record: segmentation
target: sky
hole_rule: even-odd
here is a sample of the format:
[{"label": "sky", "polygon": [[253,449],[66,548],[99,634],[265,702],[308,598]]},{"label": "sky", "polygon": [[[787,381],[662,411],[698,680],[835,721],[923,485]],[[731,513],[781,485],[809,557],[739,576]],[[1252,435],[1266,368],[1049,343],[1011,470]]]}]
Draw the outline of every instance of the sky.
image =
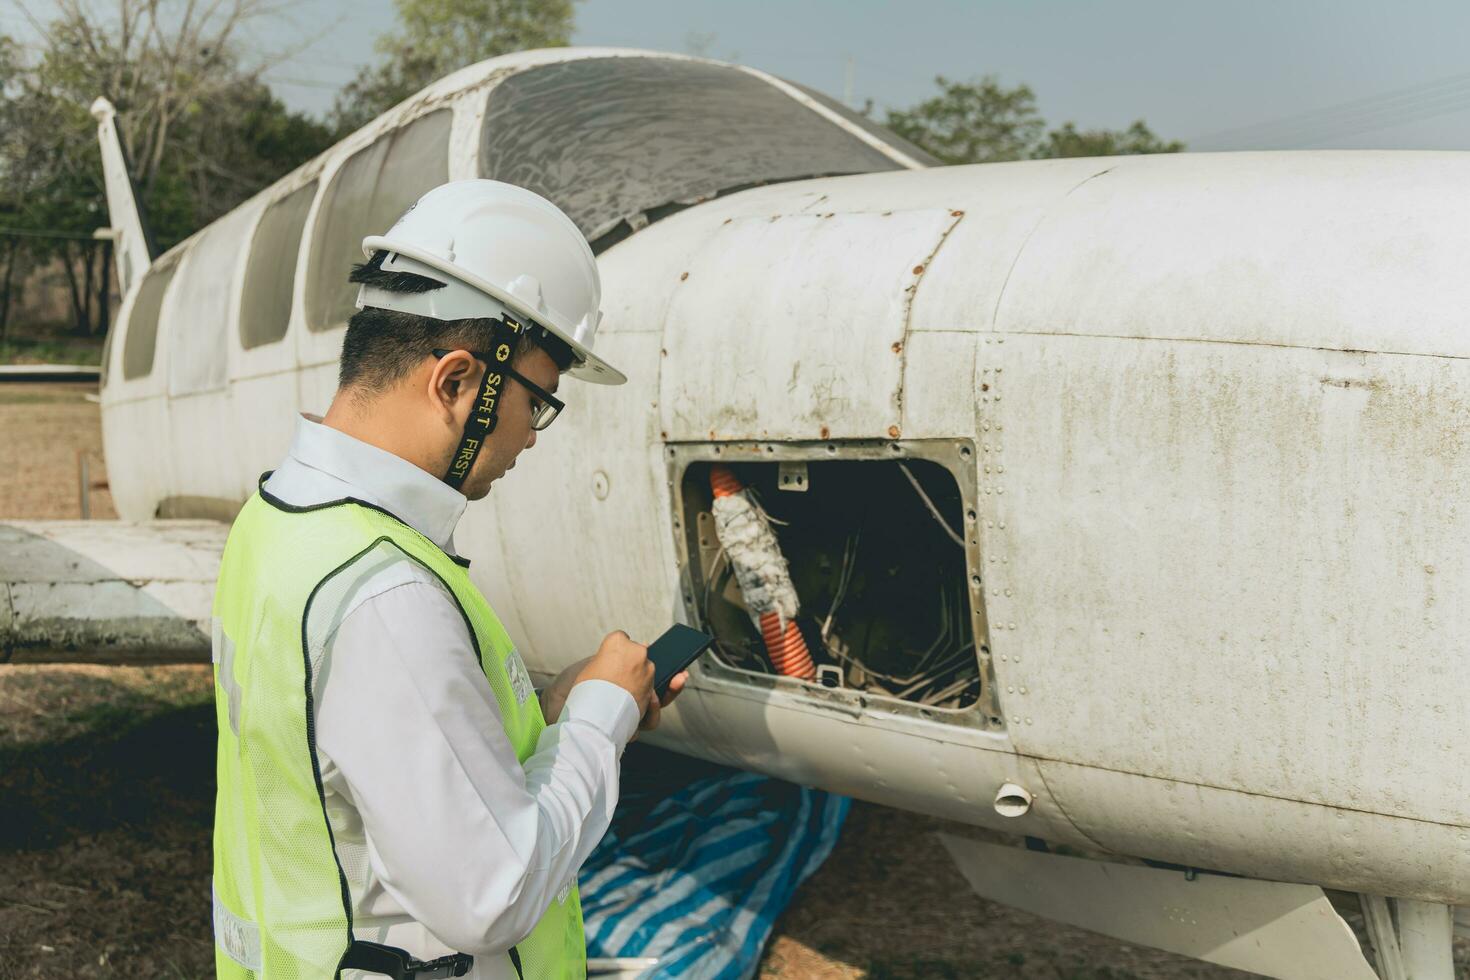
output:
[{"label": "sky", "polygon": [[[934,75],[965,79],[995,73],[1004,84],[1028,83],[1048,124],[1118,128],[1142,117],[1161,137],[1185,140],[1192,149],[1332,147],[1470,149],[1470,74],[1465,41],[1470,35],[1470,5],[1460,0],[1233,0],[1207,3],[1196,0],[967,0],[580,0],[573,44],[640,47],[738,60],[862,105],[869,98],[881,110],[910,106],[935,92]],[[252,43],[261,51],[301,48],[289,61],[271,70],[268,80],[290,106],[319,114],[327,109],[337,88],[374,57],[373,38],[394,28],[393,0],[298,0],[253,29]]]}]

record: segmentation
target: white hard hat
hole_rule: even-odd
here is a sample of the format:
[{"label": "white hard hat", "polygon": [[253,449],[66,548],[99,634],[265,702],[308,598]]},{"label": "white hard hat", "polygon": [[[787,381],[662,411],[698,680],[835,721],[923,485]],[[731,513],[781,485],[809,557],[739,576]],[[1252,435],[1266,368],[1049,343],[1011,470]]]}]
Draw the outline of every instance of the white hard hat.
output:
[{"label": "white hard hat", "polygon": [[600,282],[595,257],[575,224],[551,202],[524,188],[485,178],[448,182],[426,193],[384,235],[366,237],[361,244],[366,257],[385,250],[384,270],[411,273],[447,282],[445,288],[419,293],[394,292],[366,285],[360,290],[357,305],[390,309],[445,320],[478,317],[499,317],[505,310],[542,326],[569,345],[575,356],[570,375],[593,383],[622,384],[627,377],[591,352],[600,314]]}]

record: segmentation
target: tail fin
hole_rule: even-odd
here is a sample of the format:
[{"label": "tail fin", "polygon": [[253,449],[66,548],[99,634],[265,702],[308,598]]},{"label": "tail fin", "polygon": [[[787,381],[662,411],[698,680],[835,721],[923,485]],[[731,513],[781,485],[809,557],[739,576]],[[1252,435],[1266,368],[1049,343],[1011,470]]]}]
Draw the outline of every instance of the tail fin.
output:
[{"label": "tail fin", "polygon": [[98,122],[98,132],[114,255],[120,290],[125,296],[129,289],[147,270],[151,264],[155,249],[128,167],[125,153],[115,123],[116,109],[106,98],[98,97],[90,107],[90,112]]}]

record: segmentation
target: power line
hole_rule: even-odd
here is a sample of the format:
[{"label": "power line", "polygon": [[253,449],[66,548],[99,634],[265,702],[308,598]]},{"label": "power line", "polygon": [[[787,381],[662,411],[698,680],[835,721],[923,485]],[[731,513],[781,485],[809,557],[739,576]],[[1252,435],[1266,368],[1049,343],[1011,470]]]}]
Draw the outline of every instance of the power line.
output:
[{"label": "power line", "polygon": [[1395,124],[1395,115],[1420,114],[1426,109],[1434,109],[1433,114],[1458,111],[1464,97],[1470,94],[1470,72],[1460,73],[1350,101],[1254,124],[1210,133],[1191,141],[1197,147],[1242,148],[1252,145],[1288,142],[1298,145]]},{"label": "power line", "polygon": [[1373,117],[1365,117],[1335,129],[1317,130],[1307,135],[1304,140],[1306,145],[1318,145],[1345,137],[1381,129],[1394,127],[1441,116],[1465,112],[1470,109],[1470,91],[1452,99],[1442,99],[1415,107],[1406,108]]},{"label": "power line", "polygon": [[1470,110],[1470,90],[1459,92],[1448,92],[1418,101],[1389,106],[1334,120],[1324,120],[1314,125],[1305,126],[1290,135],[1281,133],[1273,142],[1299,146],[1311,146],[1362,133]]}]

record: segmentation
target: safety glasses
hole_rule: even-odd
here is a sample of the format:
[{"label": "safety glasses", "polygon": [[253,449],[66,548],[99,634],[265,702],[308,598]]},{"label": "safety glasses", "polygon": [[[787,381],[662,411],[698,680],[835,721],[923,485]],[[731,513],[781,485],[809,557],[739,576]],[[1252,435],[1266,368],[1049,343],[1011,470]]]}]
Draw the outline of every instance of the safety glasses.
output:
[{"label": "safety glasses", "polygon": [[[539,431],[548,427],[565,406],[563,402],[518,372],[508,366],[496,368],[525,387],[533,396],[534,402],[531,417],[531,429]],[[494,364],[489,353],[467,350],[466,353],[490,367]],[[447,349],[433,349],[432,354],[441,359],[454,351]]]}]

